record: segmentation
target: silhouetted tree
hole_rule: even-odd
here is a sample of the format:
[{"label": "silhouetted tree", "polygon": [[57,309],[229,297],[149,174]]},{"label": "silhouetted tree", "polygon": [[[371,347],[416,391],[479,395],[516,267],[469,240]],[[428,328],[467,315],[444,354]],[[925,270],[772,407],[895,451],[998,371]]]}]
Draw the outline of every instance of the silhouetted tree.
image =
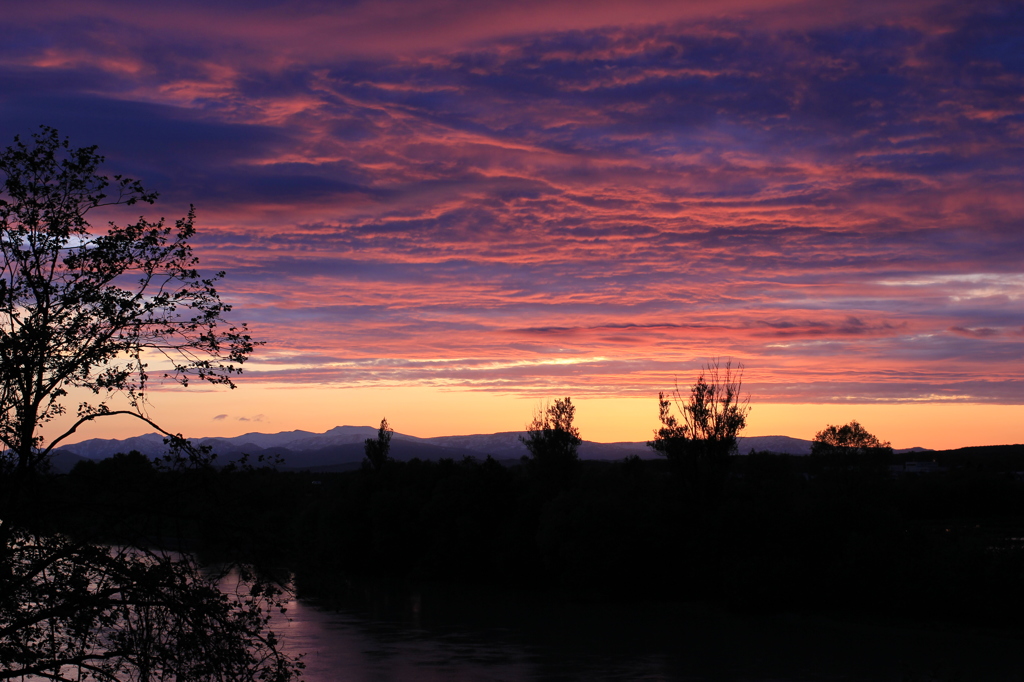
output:
[{"label": "silhouetted tree", "polygon": [[[232,308],[221,301],[214,284],[224,275],[201,276],[189,242],[194,233],[192,210],[172,228],[143,218],[122,228],[112,223],[103,231],[94,231],[86,216],[96,208],[156,200],[138,181],[117,175],[110,179],[96,172],[103,159],[92,146],[74,149],[52,129],[44,127],[28,145],[19,139],[0,154],[0,439],[0,658],[5,663],[0,679],[25,675],[64,680],[72,667],[79,679],[290,679],[295,669],[280,655],[254,602],[226,603],[191,561],[170,565],[40,531],[41,510],[32,492],[53,448],[88,421],[115,414],[132,414],[187,447],[182,438],[167,433],[145,415],[145,394],[151,363],[161,362],[164,377],[186,386],[191,378],[228,385],[255,347],[244,326],[224,328],[223,315]],[[71,388],[87,389],[100,398],[98,403],[80,402],[74,423],[47,443],[39,433],[41,427],[67,412],[63,402]],[[118,394],[126,399],[128,409],[114,410],[106,402]],[[207,453],[189,449],[200,460]]]},{"label": "silhouetted tree", "polygon": [[[684,396],[677,386],[671,394],[659,393],[659,418],[662,425],[655,433],[655,439],[647,444],[667,458],[671,466],[687,487],[694,500],[702,504],[715,504],[728,471],[729,456],[736,453],[738,433],[744,428],[749,410],[749,397],[742,396],[742,365],[738,365],[734,372],[730,361],[723,366],[716,360],[703,367],[688,395]],[[673,414],[673,404],[680,415]]]},{"label": "silhouetted tree", "polygon": [[389,455],[390,451],[390,442],[394,432],[389,426],[385,417],[381,422],[376,439],[366,439],[364,443],[365,458],[364,465],[368,466],[374,471],[380,471],[385,464],[392,461]]},{"label": "silhouetted tree", "polygon": [[537,412],[533,420],[527,427],[527,436],[519,438],[526,446],[532,457],[534,464],[543,476],[556,479],[559,483],[566,484],[578,461],[578,448],[582,441],[577,427],[573,425],[575,410],[570,397],[563,399],[556,399],[554,403]]},{"label": "silhouetted tree", "polygon": [[136,680],[287,681],[297,676],[297,665],[278,650],[277,641],[268,627],[270,609],[280,608],[275,588],[252,581],[247,589],[228,596],[221,593],[213,577],[207,577],[193,560],[134,548],[113,548],[77,542],[58,534],[37,534],[19,529],[12,531],[0,602],[0,679],[99,680]]},{"label": "silhouetted tree", "polygon": [[817,455],[851,454],[855,455],[887,450],[891,453],[892,449],[890,443],[886,441],[881,441],[855,420],[844,426],[829,425],[815,435],[812,444],[812,454]]},{"label": "silhouetted tree", "polygon": [[[86,218],[93,209],[154,201],[157,195],[144,189],[139,181],[117,175],[111,180],[95,172],[103,159],[92,146],[74,149],[52,129],[43,127],[31,146],[18,139],[0,155],[0,171],[4,176],[0,205],[0,441],[9,451],[5,464],[24,471],[37,467],[55,447],[86,421],[118,413],[145,419],[143,409],[150,362],[164,362],[163,376],[185,385],[193,378],[234,387],[231,379],[255,347],[244,325],[224,329],[223,317],[232,307],[222,302],[214,285],[225,273],[202,277],[189,243],[195,232],[193,210],[172,228],[159,221],[140,220],[123,227],[112,224],[103,233],[96,233]],[[104,398],[96,404],[80,403],[73,425],[45,445],[37,429],[67,412],[62,402],[71,387],[85,388]],[[112,410],[105,400],[119,394],[126,398],[130,410]]]},{"label": "silhouetted tree", "polygon": [[890,442],[879,440],[855,420],[843,426],[830,425],[816,434],[813,440],[811,454],[827,466],[854,467],[861,469],[874,469],[880,471],[892,460],[893,451]]}]

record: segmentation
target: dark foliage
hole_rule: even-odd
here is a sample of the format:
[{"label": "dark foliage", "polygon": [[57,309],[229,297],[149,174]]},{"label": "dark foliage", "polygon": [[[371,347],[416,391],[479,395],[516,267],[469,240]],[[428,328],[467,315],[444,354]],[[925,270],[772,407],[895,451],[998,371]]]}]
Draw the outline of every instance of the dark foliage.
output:
[{"label": "dark foliage", "polygon": [[[93,147],[73,148],[53,130],[44,127],[29,144],[18,140],[0,153],[0,448],[0,679],[105,680],[291,680],[299,666],[281,654],[267,624],[278,591],[265,581],[248,580],[249,590],[230,600],[192,558],[149,549],[172,534],[171,527],[143,527],[147,509],[175,498],[155,501],[144,494],[169,483],[138,453],[83,469],[80,482],[103,487],[109,508],[80,516],[74,502],[85,509],[88,499],[57,492],[66,483],[45,474],[53,448],[86,422],[116,414],[129,414],[158,428],[145,414],[145,393],[153,356],[162,359],[165,378],[187,386],[191,378],[229,386],[256,344],[242,326],[225,328],[223,317],[231,308],[221,301],[214,285],[223,274],[201,276],[189,242],[195,234],[192,211],[172,227],[140,218],[136,223],[94,230],[87,215],[106,206],[152,203],[157,196],[132,179],[98,174],[102,158]],[[100,402],[81,402],[70,428],[47,441],[40,434],[42,427],[67,412],[64,403],[71,388],[88,389]],[[165,431],[178,453],[163,465],[209,471],[210,454]],[[128,409],[114,410],[106,402],[120,394]]]},{"label": "dark foliage", "polygon": [[[172,226],[143,219],[123,227],[111,223],[104,232],[96,231],[87,220],[90,213],[107,206],[153,203],[157,194],[146,191],[138,181],[120,176],[108,178],[97,172],[103,160],[94,147],[72,148],[55,130],[44,127],[29,144],[15,138],[15,144],[0,153],[0,282],[0,442],[5,447],[0,466],[24,473],[39,466],[56,445],[86,422],[115,413],[105,400],[122,395],[131,409],[115,411],[145,419],[144,404],[151,356],[165,360],[164,377],[187,386],[191,378],[229,386],[255,345],[244,326],[225,328],[223,317],[232,307],[222,302],[214,285],[225,273],[201,276],[190,242],[195,233],[193,211]],[[80,403],[72,428],[44,443],[38,429],[67,411],[63,401],[71,387],[84,388],[101,397],[97,404]]]},{"label": "dark foliage", "polygon": [[366,439],[364,444],[365,450],[365,456],[364,465],[375,471],[379,471],[386,464],[391,461],[390,454],[390,442],[394,432],[388,424],[385,417],[381,422],[376,439]]},{"label": "dark foliage", "polygon": [[[718,505],[729,469],[730,456],[736,454],[738,433],[745,427],[749,406],[749,397],[742,397],[742,364],[734,371],[730,362],[726,362],[723,368],[717,359],[702,369],[688,394],[684,395],[677,386],[670,395],[659,393],[659,419],[662,425],[655,433],[655,439],[647,444],[657,452],[667,458],[689,504],[701,512],[712,509]],[[673,404],[679,416],[673,414]]]},{"label": "dark foliage", "polygon": [[816,434],[813,440],[811,453],[812,457],[819,459],[818,465],[825,468],[833,468],[837,467],[882,470],[892,462],[893,451],[889,442],[882,441],[868,431],[855,420],[844,426],[830,425]]},{"label": "dark foliage", "polygon": [[530,453],[532,464],[539,476],[558,487],[566,487],[576,472],[578,459],[578,448],[582,441],[578,427],[574,427],[575,407],[567,396],[565,399],[556,399],[554,403],[539,411],[527,428],[526,437],[519,437]]}]

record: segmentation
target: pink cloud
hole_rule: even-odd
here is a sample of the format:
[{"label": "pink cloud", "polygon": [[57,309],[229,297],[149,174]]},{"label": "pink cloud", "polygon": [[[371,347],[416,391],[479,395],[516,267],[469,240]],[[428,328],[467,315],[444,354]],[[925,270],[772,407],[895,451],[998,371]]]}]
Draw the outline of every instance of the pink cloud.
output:
[{"label": "pink cloud", "polygon": [[170,213],[198,203],[202,264],[230,272],[223,289],[268,344],[252,366],[251,381],[364,385],[420,384],[535,394],[553,390],[605,395],[649,394],[712,356],[742,359],[763,400],[946,399],[1020,400],[1020,336],[1000,331],[1019,328],[1022,140],[1017,118],[1024,81],[1014,63],[1013,23],[991,8],[953,10],[930,3],[818,3],[737,1],[730,3],[551,3],[365,3],[343,9],[303,4],[245,11],[216,3],[175,10],[109,2],[20,5],[7,18],[36,40],[0,54],[6,97],[38,118],[66,111],[77,142],[110,141],[110,160],[165,191]]}]

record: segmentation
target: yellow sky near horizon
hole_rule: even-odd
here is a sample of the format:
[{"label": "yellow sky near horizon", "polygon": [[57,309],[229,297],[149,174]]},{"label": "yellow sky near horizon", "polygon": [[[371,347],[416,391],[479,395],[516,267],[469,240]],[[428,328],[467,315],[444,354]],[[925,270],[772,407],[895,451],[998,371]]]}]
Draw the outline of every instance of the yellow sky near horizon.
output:
[{"label": "yellow sky near horizon", "polygon": [[[325,386],[277,386],[265,384],[241,387],[233,391],[200,387],[150,392],[149,417],[169,430],[189,437],[234,436],[253,431],[271,433],[293,430],[322,432],[339,425],[376,426],[384,416],[399,433],[424,437],[523,430],[540,402],[533,398],[494,393],[417,387],[391,388],[341,388]],[[952,403],[852,404],[782,404],[754,402],[743,436],[783,435],[808,440],[828,424],[844,424],[854,419],[898,449],[917,446],[936,449],[1024,442],[1024,406]],[[577,423],[585,440],[604,442],[648,440],[657,426],[657,396],[646,398],[574,398]],[[125,438],[153,431],[147,424],[127,416],[115,416],[84,425],[66,443],[96,438]],[[59,433],[52,426],[43,432],[49,438]],[[54,426],[71,424],[65,418]]]}]

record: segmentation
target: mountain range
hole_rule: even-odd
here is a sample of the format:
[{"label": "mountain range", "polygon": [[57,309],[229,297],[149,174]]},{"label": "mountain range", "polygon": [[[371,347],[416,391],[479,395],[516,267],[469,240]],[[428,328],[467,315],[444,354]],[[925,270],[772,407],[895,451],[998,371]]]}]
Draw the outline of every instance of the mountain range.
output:
[{"label": "mountain range", "polygon": [[[217,437],[194,439],[193,445],[209,445],[222,463],[248,455],[250,462],[256,462],[260,456],[282,460],[278,468],[326,471],[338,471],[356,468],[364,458],[364,440],[377,436],[377,428],[368,426],[339,426],[322,433],[297,430],[270,434],[254,432],[228,438]],[[515,461],[529,453],[520,439],[526,432],[514,431],[497,433],[421,438],[395,432],[392,437],[390,454],[394,459],[406,461],[415,458],[427,460],[495,457],[498,461]],[[56,471],[68,471],[81,459],[101,460],[118,453],[136,451],[151,457],[158,457],[168,453],[161,434],[151,433],[125,439],[92,439],[59,448],[51,461]],[[645,458],[656,458],[656,453],[643,442],[602,443],[584,440],[579,449],[581,459],[612,461],[635,455]],[[811,441],[782,436],[739,437],[739,453],[745,454],[753,450],[795,455],[810,454]]]}]

